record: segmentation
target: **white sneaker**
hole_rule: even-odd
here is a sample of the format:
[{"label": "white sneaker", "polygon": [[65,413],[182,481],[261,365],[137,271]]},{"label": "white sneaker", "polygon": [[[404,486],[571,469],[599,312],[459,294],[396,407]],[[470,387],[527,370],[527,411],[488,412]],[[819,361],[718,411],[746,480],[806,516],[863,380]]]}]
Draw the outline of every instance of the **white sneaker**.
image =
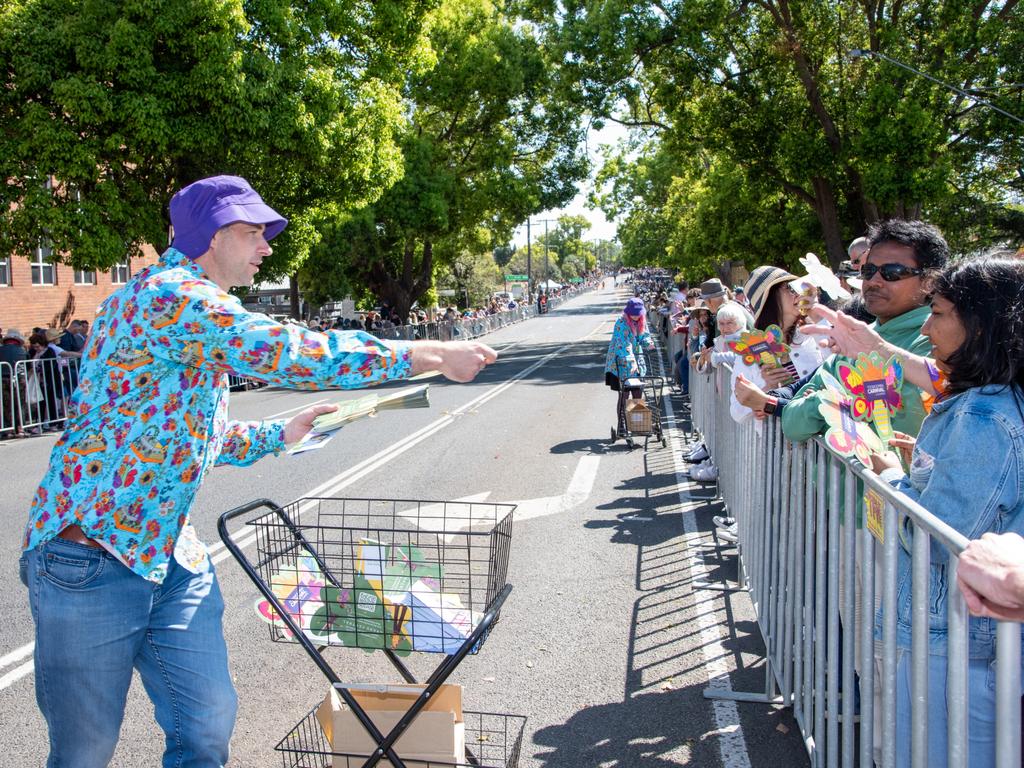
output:
[{"label": "white sneaker", "polygon": [[689,454],[684,460],[690,463],[694,463],[702,461],[706,459],[710,456],[706,446],[702,444]]},{"label": "white sneaker", "polygon": [[720,528],[728,528],[733,527],[736,523],[735,518],[728,516],[714,516],[713,521],[716,526]]},{"label": "white sneaker", "polygon": [[705,464],[691,469],[690,474],[691,479],[702,482],[712,482],[718,480],[718,468],[710,461]]},{"label": "white sneaker", "polygon": [[738,542],[738,533],[732,529],[719,529],[716,534],[720,540],[734,543]]}]

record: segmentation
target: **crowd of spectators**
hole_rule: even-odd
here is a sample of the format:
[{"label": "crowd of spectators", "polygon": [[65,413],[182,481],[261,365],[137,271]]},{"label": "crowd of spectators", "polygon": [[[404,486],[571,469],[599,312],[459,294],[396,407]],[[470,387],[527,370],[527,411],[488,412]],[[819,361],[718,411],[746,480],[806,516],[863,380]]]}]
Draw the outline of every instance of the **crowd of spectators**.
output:
[{"label": "crowd of spectators", "polygon": [[78,366],[89,335],[89,321],[75,319],[62,330],[52,327],[35,327],[27,337],[17,328],[0,329],[0,439],[60,430],[59,422],[66,417],[68,400],[78,385]]},{"label": "crowd of spectators", "polygon": [[[848,258],[834,276],[810,269],[802,277],[770,264],[755,268],[744,285],[730,288],[714,277],[693,288],[652,270],[634,282],[663,333],[683,336],[675,367],[680,392],[687,394],[692,377],[722,365],[730,366],[730,415],[738,422],[780,419],[785,438],[799,442],[823,434],[828,428],[821,408],[829,383],[840,379],[840,367],[864,352],[878,352],[884,361],[894,356],[903,369],[902,405],[892,415],[893,436],[885,453],[872,455],[869,470],[972,541],[962,557],[956,580],[970,610],[968,687],[969,699],[968,753],[971,767],[995,765],[994,619],[1024,620],[1024,260],[1012,253],[952,259],[945,240],[936,228],[920,221],[880,221],[848,247]],[[928,765],[944,765],[947,739],[946,642],[947,602],[952,589],[942,546],[934,544],[929,582]],[[911,526],[901,527],[896,605],[882,606],[874,620],[878,638],[884,610],[897,615],[897,765],[909,765],[911,730]],[[770,332],[772,340],[785,344],[789,358],[781,365],[743,362],[730,347],[744,329]],[[697,444],[686,454],[693,480],[717,480],[718,469],[706,446]],[[737,541],[736,520],[723,516],[714,518],[721,539]],[[840,614],[842,625],[854,619]]]}]

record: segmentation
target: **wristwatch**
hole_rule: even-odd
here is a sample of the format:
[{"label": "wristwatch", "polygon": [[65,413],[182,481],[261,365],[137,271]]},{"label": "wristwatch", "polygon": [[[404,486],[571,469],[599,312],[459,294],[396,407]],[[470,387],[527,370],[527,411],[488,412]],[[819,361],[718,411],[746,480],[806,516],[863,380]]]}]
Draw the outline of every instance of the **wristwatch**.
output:
[{"label": "wristwatch", "polygon": [[777,409],[778,402],[776,398],[769,397],[764,404],[762,409],[765,414],[772,415],[776,413]]}]

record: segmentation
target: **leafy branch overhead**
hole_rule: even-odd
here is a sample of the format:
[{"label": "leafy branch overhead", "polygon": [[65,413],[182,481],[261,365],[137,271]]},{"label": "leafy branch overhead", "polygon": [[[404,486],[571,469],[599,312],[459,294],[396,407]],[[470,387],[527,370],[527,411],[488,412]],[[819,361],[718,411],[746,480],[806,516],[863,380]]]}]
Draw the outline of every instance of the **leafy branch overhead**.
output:
[{"label": "leafy branch overhead", "polygon": [[[436,67],[408,76],[403,89],[408,118],[396,134],[403,158],[402,178],[369,207],[323,221],[323,238],[301,271],[301,286],[317,295],[337,294],[340,286],[325,284],[324,273],[342,276],[347,283],[363,284],[402,315],[431,287],[437,269],[467,251],[481,253],[508,239],[514,226],[533,213],[565,203],[572,198],[588,167],[579,147],[583,135],[578,114],[553,95],[552,82],[557,65],[529,28],[501,16],[489,0],[448,0],[428,17],[426,28]],[[491,234],[491,241],[479,239],[481,227]]]},{"label": "leafy branch overhead", "polygon": [[[61,257],[80,266],[106,268],[150,243],[160,249],[168,240],[167,200],[176,188],[214,172],[243,174],[292,221],[265,267],[273,274],[289,273],[317,239],[310,225],[317,210],[351,208],[374,201],[400,176],[403,161],[394,133],[402,118],[401,90],[406,72],[422,71],[433,63],[421,31],[424,17],[437,3],[382,0],[294,5],[286,1],[155,0],[147,3],[78,3],[71,0],[24,0],[4,4],[0,10],[0,59],[4,80],[0,95],[0,254],[30,254],[44,237]],[[55,191],[45,188],[50,177],[58,181]]]},{"label": "leafy branch overhead", "polygon": [[1021,125],[914,73],[877,58],[848,60],[849,49],[875,50],[965,91],[979,94],[1015,114],[1024,114],[1021,10],[1017,1],[951,0],[944,2],[863,3],[852,0],[715,0],[648,3],[629,0],[581,0],[552,15],[542,2],[523,2],[570,63],[565,87],[583,110],[641,129],[649,144],[641,151],[624,151],[605,166],[601,203],[608,214],[617,214],[626,257],[635,263],[656,259],[706,275],[710,264],[734,259],[753,264],[791,261],[808,249],[826,253],[834,265],[846,255],[843,245],[879,218],[925,216],[946,228],[954,243],[1021,237],[1019,203],[1024,188]]}]

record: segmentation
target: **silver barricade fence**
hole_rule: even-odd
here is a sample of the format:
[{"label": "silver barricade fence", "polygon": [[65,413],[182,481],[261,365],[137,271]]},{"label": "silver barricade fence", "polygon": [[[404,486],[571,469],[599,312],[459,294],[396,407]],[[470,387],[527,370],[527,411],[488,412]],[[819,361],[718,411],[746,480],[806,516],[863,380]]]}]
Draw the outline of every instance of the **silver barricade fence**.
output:
[{"label": "silver barricade fence", "polygon": [[[928,765],[928,715],[947,710],[947,755],[949,768],[968,767],[968,612],[956,584],[957,557],[968,543],[966,538],[868,470],[833,453],[820,438],[796,444],[783,437],[779,418],[736,424],[729,414],[730,370],[724,365],[708,376],[691,375],[692,418],[719,469],[719,493],[738,525],[739,587],[749,591],[766,649],[766,680],[764,692],[705,690],[706,697],[791,705],[813,766],[895,767],[897,758],[897,619],[895,610],[878,610],[897,603],[897,550],[903,543],[911,558],[911,645],[908,658],[911,723],[909,753],[900,745],[901,763],[923,768]],[[1021,766],[1021,640],[1019,623],[999,621],[996,632],[996,706],[991,715],[996,727],[996,765],[1001,768]],[[944,549],[948,588],[946,701],[931,701],[928,691],[929,633],[929,585],[933,540]],[[881,540],[858,521],[864,490],[875,493],[883,506]],[[914,525],[910,543],[900,542],[904,518]],[[855,673],[859,675],[860,708],[855,712]],[[881,638],[875,638],[876,612],[881,616]]]},{"label": "silver barricade fence", "polygon": [[13,366],[5,361],[0,361],[0,434],[15,431],[17,426],[17,420],[19,412],[16,403],[18,394]]},{"label": "silver barricade fence", "polygon": [[77,385],[80,360],[76,358],[36,359],[20,361],[14,367],[15,378],[25,381],[25,398],[20,402],[16,402],[22,428],[29,430],[59,428],[67,419],[69,412],[69,397]]}]

